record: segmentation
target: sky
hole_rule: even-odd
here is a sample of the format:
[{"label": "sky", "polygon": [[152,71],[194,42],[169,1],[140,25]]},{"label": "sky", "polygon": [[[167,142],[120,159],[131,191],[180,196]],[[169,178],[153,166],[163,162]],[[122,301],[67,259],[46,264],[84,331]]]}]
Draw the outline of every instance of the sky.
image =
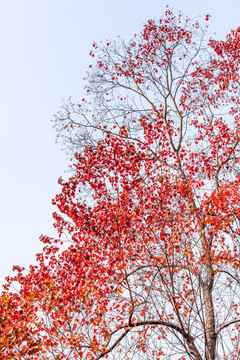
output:
[{"label": "sky", "polygon": [[51,121],[63,102],[70,96],[74,99],[81,99],[83,95],[83,78],[90,62],[89,52],[94,41],[115,39],[119,35],[126,39],[141,31],[142,25],[150,18],[157,18],[162,15],[167,4],[174,9],[179,10],[193,18],[208,13],[212,15],[210,31],[218,39],[224,39],[227,33],[240,26],[240,0],[203,0],[199,1],[187,0],[87,0],[0,0],[0,150],[0,197],[0,284],[4,284],[4,278],[11,273],[12,265],[27,266],[35,262],[35,254],[41,251],[42,245],[38,239],[41,234],[54,236],[52,213],[55,209],[51,203],[52,198],[60,191],[56,180],[67,170],[69,163],[60,146],[55,144],[55,136]]}]

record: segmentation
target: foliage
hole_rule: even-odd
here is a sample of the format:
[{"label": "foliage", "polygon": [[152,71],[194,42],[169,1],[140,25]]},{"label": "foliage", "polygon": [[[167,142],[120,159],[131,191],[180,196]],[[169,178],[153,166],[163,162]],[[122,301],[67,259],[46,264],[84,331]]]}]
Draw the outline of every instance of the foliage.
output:
[{"label": "foliage", "polygon": [[[204,25],[168,10],[160,20],[148,20],[141,34],[126,44],[122,41],[95,45],[90,55],[97,58],[94,65],[90,66],[86,96],[80,104],[66,103],[54,120],[59,137],[74,157],[71,177],[67,180],[59,179],[62,189],[53,202],[59,210],[53,215],[60,239],[41,238],[45,246],[43,254],[38,254],[38,265],[30,267],[28,273],[17,267],[17,274],[13,279],[9,278],[1,297],[1,308],[0,346],[3,359],[182,359],[208,360],[221,359],[239,359],[240,293],[239,265],[240,221],[239,132],[240,128],[239,69],[240,30],[232,31],[224,41],[206,40],[208,14]],[[16,281],[20,290],[13,293],[9,287]],[[67,249],[64,243],[66,237],[69,242]]]}]

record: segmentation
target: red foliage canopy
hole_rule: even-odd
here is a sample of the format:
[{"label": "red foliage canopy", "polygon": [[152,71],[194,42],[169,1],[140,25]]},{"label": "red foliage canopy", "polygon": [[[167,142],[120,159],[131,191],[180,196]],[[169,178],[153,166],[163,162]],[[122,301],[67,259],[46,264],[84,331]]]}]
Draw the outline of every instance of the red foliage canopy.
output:
[{"label": "red foliage canopy", "polygon": [[[41,238],[46,245],[43,254],[38,254],[38,266],[31,266],[27,274],[20,267],[14,279],[9,279],[0,300],[0,346],[2,359],[171,359],[239,359],[239,334],[240,316],[239,291],[240,211],[239,142],[240,138],[239,93],[239,28],[228,35],[225,41],[204,40],[207,27],[168,10],[162,19],[148,21],[141,34],[127,44],[123,42],[94,45],[91,57],[98,56],[96,63],[89,71],[87,94],[80,104],[66,103],[56,118],[56,128],[69,150],[75,152],[72,176],[66,181],[59,179],[63,191],[53,200],[58,209],[54,216],[59,239]],[[10,292],[10,285],[13,280],[18,282],[19,292]],[[63,242],[66,238],[70,244],[64,251]]]}]

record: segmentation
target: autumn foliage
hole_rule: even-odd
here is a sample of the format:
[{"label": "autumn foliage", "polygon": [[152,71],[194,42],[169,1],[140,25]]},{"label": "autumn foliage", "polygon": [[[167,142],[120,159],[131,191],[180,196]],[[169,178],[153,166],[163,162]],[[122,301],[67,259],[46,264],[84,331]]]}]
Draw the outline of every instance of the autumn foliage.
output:
[{"label": "autumn foliage", "polygon": [[[94,58],[87,77],[86,95],[79,103],[67,102],[56,116],[55,125],[59,138],[73,158],[71,176],[66,180],[60,178],[61,192],[54,200],[57,210],[53,217],[60,237],[54,240],[43,235],[44,251],[37,255],[39,265],[24,269],[16,266],[16,276],[8,280],[0,299],[0,343],[1,359],[164,359],[227,360],[240,358],[240,256],[240,176],[239,155],[240,127],[239,73],[240,59],[240,30],[232,31],[224,41],[206,40],[209,14],[202,24],[168,10],[160,20],[148,20],[140,34],[127,44],[122,41],[94,45],[90,55]],[[13,290],[10,285],[16,285],[17,291]]]}]

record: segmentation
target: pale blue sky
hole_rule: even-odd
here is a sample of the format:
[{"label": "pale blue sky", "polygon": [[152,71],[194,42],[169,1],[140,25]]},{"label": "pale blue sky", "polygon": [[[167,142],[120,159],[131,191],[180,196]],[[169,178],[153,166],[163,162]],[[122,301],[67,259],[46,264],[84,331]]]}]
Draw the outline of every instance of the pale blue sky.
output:
[{"label": "pale blue sky", "polygon": [[70,95],[75,99],[82,98],[83,77],[90,61],[88,54],[94,41],[113,39],[118,35],[127,38],[140,31],[143,23],[149,18],[161,16],[167,3],[192,17],[205,13],[212,14],[211,31],[216,33],[217,38],[224,38],[226,33],[240,25],[240,0],[203,0],[199,1],[183,0],[117,0],[0,0],[0,45],[1,49],[0,64],[0,164],[1,168],[0,185],[1,194],[0,211],[0,239],[1,243],[0,262],[0,283],[3,283],[4,277],[11,273],[12,266],[16,264],[26,266],[34,262],[35,254],[41,250],[41,245],[38,239],[41,234],[54,235],[51,213],[55,210],[51,204],[51,200],[58,191],[57,180],[67,167],[65,155],[55,143],[55,135],[50,122],[53,113],[57,112],[62,102],[62,98],[67,99]]}]

